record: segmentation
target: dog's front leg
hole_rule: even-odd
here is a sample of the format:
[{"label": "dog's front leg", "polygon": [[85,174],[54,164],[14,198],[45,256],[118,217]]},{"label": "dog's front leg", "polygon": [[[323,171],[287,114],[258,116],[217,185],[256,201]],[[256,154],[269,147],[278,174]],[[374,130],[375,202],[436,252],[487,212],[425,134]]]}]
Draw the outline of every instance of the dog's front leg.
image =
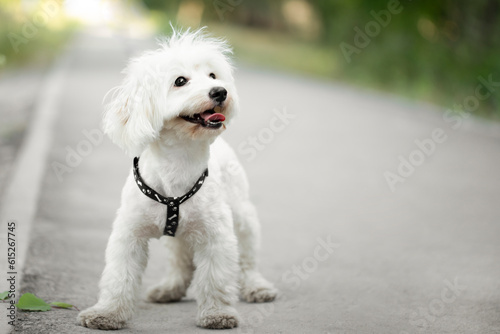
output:
[{"label": "dog's front leg", "polygon": [[98,302],[93,306],[81,312],[78,316],[78,323],[83,326],[96,329],[102,329],[106,330],[123,328],[128,320],[132,317],[134,309],[134,304],[136,300],[137,289],[141,283],[142,275],[147,263],[148,253],[148,239],[135,236],[129,229],[119,229],[116,223],[107,245],[106,254],[106,263],[100,283],[100,293]]},{"label": "dog's front leg", "polygon": [[228,228],[229,231],[222,233],[223,235],[212,236],[207,238],[201,243],[196,243],[194,249],[194,262],[196,269],[194,275],[193,284],[195,287],[198,305],[198,311],[197,322],[198,326],[211,329],[224,329],[237,327],[239,322],[237,311],[233,308],[237,299],[238,287],[238,257],[237,242],[232,230]]}]

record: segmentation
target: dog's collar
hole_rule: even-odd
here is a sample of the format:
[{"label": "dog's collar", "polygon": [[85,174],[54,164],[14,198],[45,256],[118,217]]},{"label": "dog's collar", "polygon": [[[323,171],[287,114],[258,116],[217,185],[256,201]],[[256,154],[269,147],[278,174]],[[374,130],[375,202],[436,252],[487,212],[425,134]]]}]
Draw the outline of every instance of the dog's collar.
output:
[{"label": "dog's collar", "polygon": [[133,169],[135,181],[142,193],[148,197],[162,204],[167,205],[167,217],[163,235],[166,235],[174,237],[178,224],[180,212],[179,206],[190,198],[200,189],[203,184],[205,179],[208,175],[208,167],[203,173],[189,192],[182,196],[178,197],[167,197],[163,196],[148,186],[142,178],[139,172],[139,157],[135,157],[133,163]]}]

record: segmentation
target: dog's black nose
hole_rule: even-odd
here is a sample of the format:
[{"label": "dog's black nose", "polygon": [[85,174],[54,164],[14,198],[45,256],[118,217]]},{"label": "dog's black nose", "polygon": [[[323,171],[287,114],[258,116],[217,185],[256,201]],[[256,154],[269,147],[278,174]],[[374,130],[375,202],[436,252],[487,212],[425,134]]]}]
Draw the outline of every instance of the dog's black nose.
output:
[{"label": "dog's black nose", "polygon": [[224,102],[227,96],[227,91],[225,88],[221,87],[215,87],[210,90],[209,95],[210,98],[219,103]]}]

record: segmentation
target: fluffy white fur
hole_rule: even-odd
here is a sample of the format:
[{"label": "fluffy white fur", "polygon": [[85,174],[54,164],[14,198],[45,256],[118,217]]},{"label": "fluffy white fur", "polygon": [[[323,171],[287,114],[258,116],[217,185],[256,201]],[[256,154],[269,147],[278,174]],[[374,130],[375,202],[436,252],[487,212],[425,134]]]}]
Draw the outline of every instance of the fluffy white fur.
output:
[{"label": "fluffy white fur", "polygon": [[[259,242],[259,223],[256,212],[248,196],[248,183],[245,174],[232,149],[218,136],[238,110],[238,100],[228,56],[231,51],[223,41],[208,37],[200,30],[195,32],[175,33],[171,37],[160,42],[159,49],[145,53],[131,61],[125,71],[126,76],[122,84],[111,92],[111,101],[107,106],[104,118],[104,129],[111,139],[132,156],[140,155],[140,170],[145,183],[165,196],[180,196],[190,190],[205,168],[209,167],[209,176],[200,190],[180,207],[181,214],[176,236],[163,238],[169,263],[169,274],[148,292],[148,301],[162,303],[181,300],[190,284],[194,286],[198,305],[197,325],[207,328],[232,328],[238,326],[238,315],[234,307],[239,291],[247,302],[266,302],[274,300],[276,292],[272,284],[263,278],[256,268],[256,254]],[[83,326],[100,329],[118,329],[124,327],[133,314],[142,275],[147,263],[149,238],[162,238],[167,207],[143,195],[135,183],[131,172],[122,191],[122,203],[116,217],[106,251],[106,264],[100,283],[100,293],[98,303],[78,314],[78,323]],[[224,87],[227,91],[227,98],[221,106],[226,119],[224,126],[219,129],[209,129],[185,120],[179,115],[192,115],[214,107],[215,103],[208,95],[212,87]],[[174,82],[180,75],[190,80],[185,86],[175,87]],[[214,72],[216,79],[209,77]]]}]

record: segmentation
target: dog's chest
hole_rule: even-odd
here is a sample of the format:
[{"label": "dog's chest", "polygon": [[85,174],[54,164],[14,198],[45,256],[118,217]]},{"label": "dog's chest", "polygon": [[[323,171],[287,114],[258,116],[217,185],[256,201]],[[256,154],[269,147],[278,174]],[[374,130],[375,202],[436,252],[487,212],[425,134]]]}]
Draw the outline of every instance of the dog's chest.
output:
[{"label": "dog's chest", "polygon": [[[178,215],[177,229],[174,237],[183,236],[187,236],[193,233],[200,234],[204,234],[209,233],[216,228],[221,219],[219,209],[215,209],[220,205],[209,205],[208,202],[193,198],[179,206],[175,213]],[[138,229],[139,234],[144,237],[158,238],[164,235],[165,227],[168,219],[167,211],[172,209],[165,205],[160,205],[154,202],[148,204],[144,216],[148,218]]]}]

